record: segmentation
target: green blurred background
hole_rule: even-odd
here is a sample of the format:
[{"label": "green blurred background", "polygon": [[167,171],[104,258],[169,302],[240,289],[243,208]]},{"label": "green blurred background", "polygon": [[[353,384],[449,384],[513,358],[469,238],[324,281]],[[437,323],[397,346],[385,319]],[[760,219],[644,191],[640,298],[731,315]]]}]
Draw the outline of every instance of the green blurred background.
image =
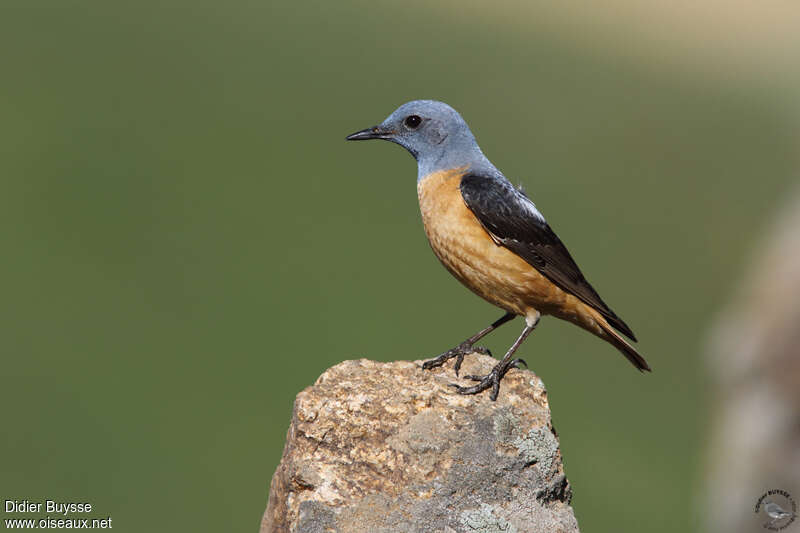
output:
[{"label": "green blurred background", "polygon": [[[701,477],[706,401],[701,353],[707,326],[736,282],[748,253],[791,182],[796,181],[796,124],[789,96],[800,84],[777,64],[746,60],[707,39],[678,46],[647,34],[664,20],[604,19],[593,32],[592,15],[523,4],[328,2],[207,2],[157,3],[4,1],[0,10],[0,148],[2,420],[0,496],[13,499],[88,501],[121,531],[256,531],[266,502],[269,481],[280,456],[295,394],[335,363],[360,356],[385,361],[434,356],[501,315],[462,287],[437,263],[424,238],[418,212],[413,158],[390,143],[344,143],[344,135],[379,122],[402,102],[423,97],[445,100],[463,113],[492,162],[529,192],[604,298],[631,324],[654,373],[641,376],[612,348],[572,326],[547,318],[521,352],[547,384],[581,530],[674,532],[698,529],[692,509]],[[521,328],[519,321],[490,337],[487,345],[501,354]]]}]

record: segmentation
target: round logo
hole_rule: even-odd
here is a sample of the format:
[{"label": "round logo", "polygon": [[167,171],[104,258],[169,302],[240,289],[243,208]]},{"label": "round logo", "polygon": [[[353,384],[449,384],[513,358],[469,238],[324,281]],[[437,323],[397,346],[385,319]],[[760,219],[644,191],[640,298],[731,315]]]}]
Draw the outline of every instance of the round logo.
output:
[{"label": "round logo", "polygon": [[779,489],[772,489],[763,494],[758,500],[755,506],[755,513],[759,515],[760,511],[766,517],[766,521],[762,526],[768,530],[779,531],[785,529],[793,522],[797,516],[797,507],[796,503],[792,497],[787,491]]}]

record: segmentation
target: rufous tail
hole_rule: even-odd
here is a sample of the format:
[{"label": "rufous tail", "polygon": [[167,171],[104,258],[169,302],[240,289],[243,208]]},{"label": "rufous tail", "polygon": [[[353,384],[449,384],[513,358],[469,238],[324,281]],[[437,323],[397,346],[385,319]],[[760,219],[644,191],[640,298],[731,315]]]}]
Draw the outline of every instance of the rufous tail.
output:
[{"label": "rufous tail", "polygon": [[644,358],[640,355],[636,349],[632,346],[604,319],[601,317],[595,321],[602,329],[605,334],[605,339],[613,345],[640,371],[651,371],[650,367]]}]

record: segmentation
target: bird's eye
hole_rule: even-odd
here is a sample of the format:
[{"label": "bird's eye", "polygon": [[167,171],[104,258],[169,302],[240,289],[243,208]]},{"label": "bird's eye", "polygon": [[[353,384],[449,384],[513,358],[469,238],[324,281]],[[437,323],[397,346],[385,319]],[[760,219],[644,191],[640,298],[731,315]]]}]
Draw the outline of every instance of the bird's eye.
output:
[{"label": "bird's eye", "polygon": [[416,129],[421,124],[422,120],[419,116],[415,115],[411,115],[405,118],[404,123],[409,129]]}]

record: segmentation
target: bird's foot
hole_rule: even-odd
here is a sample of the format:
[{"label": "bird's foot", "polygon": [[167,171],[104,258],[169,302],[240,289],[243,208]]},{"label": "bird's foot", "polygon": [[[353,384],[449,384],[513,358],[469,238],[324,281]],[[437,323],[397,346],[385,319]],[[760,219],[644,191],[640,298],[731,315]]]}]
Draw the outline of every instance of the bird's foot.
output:
[{"label": "bird's foot", "polygon": [[465,355],[472,353],[480,353],[486,355],[493,355],[487,348],[479,346],[474,346],[470,343],[466,341],[441,354],[435,358],[424,362],[422,368],[427,370],[441,366],[450,359],[456,358],[454,369],[457,377],[458,375]]},{"label": "bird's foot", "polygon": [[470,387],[463,387],[456,384],[449,385],[455,388],[458,393],[466,395],[477,394],[490,388],[492,389],[490,396],[491,401],[496,401],[499,392],[500,382],[506,374],[511,368],[517,368],[520,363],[528,366],[524,360],[518,358],[505,363],[501,362],[494,366],[490,373],[485,376],[468,375],[464,378],[479,382],[475,385]]}]

